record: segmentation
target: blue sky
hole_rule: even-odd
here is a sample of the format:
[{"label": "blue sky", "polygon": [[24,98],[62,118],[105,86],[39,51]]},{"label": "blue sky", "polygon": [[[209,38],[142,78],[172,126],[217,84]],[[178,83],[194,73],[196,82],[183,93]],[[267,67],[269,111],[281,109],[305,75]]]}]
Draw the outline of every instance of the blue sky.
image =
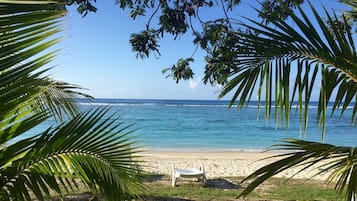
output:
[{"label": "blue sky", "polygon": [[[195,61],[192,65],[195,75],[194,79],[189,81],[182,81],[177,85],[173,79],[166,79],[161,72],[163,68],[168,67],[175,63],[179,58],[186,58],[192,55],[195,48],[192,44],[192,35],[188,33],[174,41],[172,36],[168,35],[160,43],[161,56],[157,58],[153,56],[144,60],[136,58],[135,53],[131,51],[131,47],[129,43],[129,38],[131,33],[136,33],[144,29],[147,17],[140,18],[134,21],[128,17],[128,12],[122,11],[119,7],[114,4],[114,0],[100,0],[95,4],[98,9],[97,13],[89,13],[86,17],[82,18],[75,10],[73,6],[69,8],[69,13],[64,23],[64,39],[59,46],[62,50],[60,57],[55,63],[58,64],[53,73],[55,78],[79,85],[90,90],[85,92],[97,98],[138,98],[161,99],[217,99],[219,87],[215,86],[205,85],[201,82],[204,70],[204,54],[201,50],[195,53]],[[232,18],[238,18],[241,16],[256,18],[257,15],[250,5],[257,6],[256,2],[251,0],[242,0],[242,4],[229,14]],[[217,10],[201,11],[206,15],[203,17],[222,17],[222,12],[217,12]],[[332,0],[315,0],[314,3],[318,8],[322,1],[327,8],[331,8],[334,5]],[[223,99],[231,98],[228,96]]]}]

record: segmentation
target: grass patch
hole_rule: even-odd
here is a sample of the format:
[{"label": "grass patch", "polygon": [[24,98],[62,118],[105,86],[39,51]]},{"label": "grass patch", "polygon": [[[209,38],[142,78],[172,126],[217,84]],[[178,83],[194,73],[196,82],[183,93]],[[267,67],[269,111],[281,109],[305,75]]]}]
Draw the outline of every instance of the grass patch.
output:
[{"label": "grass patch", "polygon": [[260,186],[246,198],[236,199],[236,197],[243,191],[245,184],[240,186],[239,182],[242,178],[233,177],[235,178],[214,179],[210,179],[205,186],[203,186],[196,182],[180,180],[175,188],[171,187],[170,180],[167,176],[161,178],[158,180],[146,182],[149,191],[145,195],[145,200],[163,200],[178,201],[195,200],[199,201],[208,200],[233,200],[256,201],[260,200],[269,201],[331,201],[342,200],[341,195],[335,192],[332,186],[326,185],[322,182],[310,180],[306,180],[290,179],[291,180],[273,178],[269,180]]},{"label": "grass patch", "polygon": [[[205,186],[203,186],[197,182],[186,180],[177,180],[177,186],[172,188],[169,176],[165,175],[150,175],[144,180],[147,187],[147,191],[143,196],[142,200],[149,201],[189,201],[193,200],[198,201],[218,201],[222,200],[227,201],[338,201],[343,200],[341,195],[334,191],[333,186],[324,184],[323,182],[311,180],[291,179],[290,180],[274,178],[268,180],[261,185],[247,197],[238,199],[236,197],[243,191],[246,184],[239,184],[243,177],[217,178],[208,180]],[[87,190],[84,186],[80,186],[78,191],[72,196],[66,196],[66,201],[87,201],[93,199],[102,200],[90,193],[82,193]],[[62,200],[61,198],[51,200]]]},{"label": "grass patch", "polygon": [[339,200],[343,200],[342,196],[335,191],[331,185],[327,185],[321,182],[309,180],[293,179],[295,180],[273,179],[269,181],[274,186],[271,190],[267,191],[267,197],[272,199],[289,200],[319,200],[323,201],[328,200],[335,201]]}]

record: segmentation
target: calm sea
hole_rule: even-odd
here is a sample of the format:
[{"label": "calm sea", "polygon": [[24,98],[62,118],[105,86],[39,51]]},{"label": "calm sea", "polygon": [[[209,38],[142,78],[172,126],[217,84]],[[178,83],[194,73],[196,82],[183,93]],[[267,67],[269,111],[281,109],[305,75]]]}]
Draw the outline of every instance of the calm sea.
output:
[{"label": "calm sea", "polygon": [[[227,108],[228,101],[192,100],[165,100],[119,99],[96,99],[89,102],[85,100],[81,100],[81,105],[85,108],[94,108],[103,106],[110,107],[110,112],[115,112],[121,121],[128,123],[135,123],[132,129],[138,129],[135,133],[141,144],[150,149],[165,150],[236,150],[253,151],[262,150],[274,144],[278,143],[285,138],[295,138],[321,142],[321,132],[316,125],[316,120],[317,106],[312,105],[309,112],[309,124],[306,137],[300,133],[299,120],[299,116],[293,109],[290,119],[289,129],[287,130],[279,124],[277,129],[274,119],[266,122],[264,116],[264,109],[258,114],[257,106],[256,102],[252,102],[246,109]],[[342,117],[338,114],[327,118],[326,129],[325,142],[337,145],[352,146],[357,146],[357,126],[351,126],[351,115],[352,109],[348,109]],[[48,121],[35,129],[34,132],[42,130],[55,122]]]}]

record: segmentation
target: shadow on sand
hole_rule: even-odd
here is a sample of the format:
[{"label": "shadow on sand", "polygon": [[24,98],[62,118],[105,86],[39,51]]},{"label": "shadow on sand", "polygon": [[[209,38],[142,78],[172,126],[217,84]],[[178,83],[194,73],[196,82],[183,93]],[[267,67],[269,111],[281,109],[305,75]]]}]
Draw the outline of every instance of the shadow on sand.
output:
[{"label": "shadow on sand", "polygon": [[241,185],[233,183],[233,182],[226,179],[222,179],[218,178],[219,179],[210,179],[206,181],[205,187],[209,188],[226,189],[243,189],[243,187]]},{"label": "shadow on sand", "polygon": [[164,179],[165,175],[161,174],[148,174],[150,175],[146,175],[143,180],[145,181],[143,182],[153,182],[160,181]]},{"label": "shadow on sand", "polygon": [[149,197],[144,199],[147,201],[192,201],[192,200],[180,198],[168,197]]}]

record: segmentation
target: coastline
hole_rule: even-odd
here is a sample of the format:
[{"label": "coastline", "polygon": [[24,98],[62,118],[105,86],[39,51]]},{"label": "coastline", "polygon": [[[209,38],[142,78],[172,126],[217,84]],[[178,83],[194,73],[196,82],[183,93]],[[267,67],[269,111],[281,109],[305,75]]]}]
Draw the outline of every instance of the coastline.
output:
[{"label": "coastline", "polygon": [[[178,168],[198,168],[201,162],[204,166],[207,178],[234,177],[247,176],[263,166],[276,161],[279,159],[278,155],[283,153],[273,152],[258,152],[251,151],[247,152],[243,151],[203,151],[195,150],[197,151],[167,150],[146,150],[140,154],[145,162],[144,165],[144,170],[153,174],[159,174],[170,175],[171,173],[172,163]],[[314,176],[317,172],[317,168],[309,168],[297,174],[296,174],[301,168],[291,168],[277,175],[276,177],[289,178],[295,175],[293,178],[302,179],[327,180],[327,174]]]}]

